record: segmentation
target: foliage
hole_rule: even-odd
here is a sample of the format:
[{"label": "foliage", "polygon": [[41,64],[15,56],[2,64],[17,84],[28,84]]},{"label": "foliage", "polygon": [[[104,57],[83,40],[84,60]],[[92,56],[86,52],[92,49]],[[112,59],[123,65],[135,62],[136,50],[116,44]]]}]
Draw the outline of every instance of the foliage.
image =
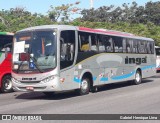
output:
[{"label": "foliage", "polygon": [[156,25],[160,25],[160,3],[159,1],[157,2],[149,2],[144,6],[137,6],[139,5],[135,2],[131,2],[133,3],[130,5],[125,3],[121,6],[123,7],[114,7],[113,5],[109,6],[103,6],[97,9],[85,9],[81,11],[82,16],[81,20],[83,21],[100,22],[111,22],[113,23],[121,21],[121,22],[136,23],[141,23],[146,24],[149,22],[151,22],[155,24]]},{"label": "foliage", "polygon": [[71,21],[71,15],[78,13],[78,12],[80,9],[75,6],[77,5],[81,2],[76,2],[73,4],[65,4],[67,5],[62,4],[61,6],[53,7],[55,6],[50,6],[50,10],[48,11],[49,17],[51,20],[51,21],[55,22],[59,21],[59,18],[62,23],[63,23]]},{"label": "foliage", "polygon": [[[132,2],[132,5],[124,3],[121,7],[116,7],[112,5],[108,6],[103,6],[97,9],[91,8],[93,9],[86,9],[82,10],[76,6],[81,2],[77,2],[73,4],[68,4],[55,7],[51,6],[49,10],[48,11],[48,15],[44,15],[36,13],[32,13],[20,7],[12,8],[9,10],[1,10],[0,13],[0,31],[2,31],[15,32],[24,28],[41,25],[58,24],[67,24],[76,26],[80,26],[94,28],[102,28],[106,29],[115,30],[132,33],[136,35],[141,36],[152,38],[156,41],[156,45],[160,45],[160,2],[148,2],[143,6],[138,6],[137,2]],[[72,20],[73,14],[81,13],[81,17],[73,19]]]},{"label": "foliage", "polygon": [[82,21],[76,20],[69,24],[76,26],[81,26],[91,28],[101,28],[105,29],[114,30],[125,32],[131,33],[137,35],[137,36],[141,36],[151,38],[155,40],[156,41],[156,45],[159,45],[160,47],[160,26],[157,26],[150,22],[149,22],[146,24],[140,24],[142,23],[137,24],[125,22],[118,22],[114,23],[108,22],[98,22]]},{"label": "foliage", "polygon": [[32,14],[24,9],[25,8],[20,8],[16,7],[18,8],[12,8],[9,10],[4,10],[0,11],[0,17],[3,18],[3,23],[0,23],[0,31],[4,31],[5,29],[5,31],[14,32],[21,29],[33,26],[48,24],[51,24],[52,23],[48,17],[40,14],[34,13],[36,14]]}]

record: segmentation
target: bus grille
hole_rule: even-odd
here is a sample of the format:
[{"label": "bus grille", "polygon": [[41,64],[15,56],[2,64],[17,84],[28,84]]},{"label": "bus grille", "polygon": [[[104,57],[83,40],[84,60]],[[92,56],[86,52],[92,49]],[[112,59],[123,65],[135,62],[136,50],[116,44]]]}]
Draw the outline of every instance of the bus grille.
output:
[{"label": "bus grille", "polygon": [[30,84],[40,83],[40,81],[21,81],[21,83]]}]

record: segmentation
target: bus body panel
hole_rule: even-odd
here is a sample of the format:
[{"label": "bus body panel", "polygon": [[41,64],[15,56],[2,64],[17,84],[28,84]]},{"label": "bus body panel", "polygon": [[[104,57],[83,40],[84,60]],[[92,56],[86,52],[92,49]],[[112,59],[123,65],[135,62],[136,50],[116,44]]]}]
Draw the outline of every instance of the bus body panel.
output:
[{"label": "bus body panel", "polygon": [[[14,89],[18,91],[40,91],[44,92],[51,91],[62,91],[76,89],[80,88],[81,82],[83,78],[84,74],[89,73],[91,74],[93,82],[93,86],[101,85],[111,83],[126,81],[135,79],[136,70],[139,69],[141,70],[142,78],[150,77],[155,75],[155,70],[156,66],[155,59],[155,54],[148,54],[142,53],[144,54],[132,53],[120,53],[114,52],[116,53],[86,52],[79,52],[78,50],[79,44],[79,40],[78,31],[80,31],[99,34],[117,36],[143,40],[147,40],[148,41],[153,42],[153,40],[148,38],[140,37],[128,34],[119,33],[111,32],[107,32],[90,29],[74,27],[72,26],[58,26],[52,25],[54,26],[46,26],[34,27],[27,29],[22,30],[22,32],[29,31],[35,31],[41,29],[56,28],[57,30],[57,67],[53,70],[49,72],[45,73],[29,74],[28,73],[24,74],[16,73],[12,72]],[[74,30],[75,32],[76,39],[75,40],[75,49],[76,47],[75,53],[75,57],[74,61],[72,65],[64,69],[60,69],[60,58],[61,60],[60,51],[60,33],[64,30]],[[50,76],[54,76],[54,79],[50,81],[45,83],[41,81]],[[29,81],[23,80],[25,78],[27,79],[32,78],[36,78],[37,80],[33,80]],[[36,82],[36,81],[40,81],[41,82],[36,83]],[[54,87],[51,86],[56,86]]]},{"label": "bus body panel", "polygon": [[[135,78],[135,73],[138,68],[140,68],[142,72],[142,78],[144,78],[155,75],[155,64],[152,60],[156,61],[154,56],[152,57],[146,54],[147,55],[134,55],[133,53],[131,58],[144,58],[144,56],[147,57],[147,63],[143,63],[140,65],[133,64],[133,63],[129,65],[128,64],[126,65],[124,60],[128,55],[120,53],[118,54],[103,53],[102,55],[100,54],[87,59],[76,65],[77,68],[75,68],[79,71],[79,75],[78,76],[83,76],[84,72],[82,71],[86,70],[86,67],[90,70],[93,76],[93,80],[96,81],[94,80],[98,81],[99,84],[110,83],[125,81],[132,80]],[[78,80],[76,80],[80,82],[81,80],[82,79]],[[83,77],[79,77],[81,78]],[[96,61],[98,62],[95,62]],[[79,67],[81,68],[78,68]]]},{"label": "bus body panel", "polygon": [[[12,57],[11,53],[8,53],[6,58],[5,56],[5,53],[1,53],[0,58],[1,62],[0,60],[1,64],[0,62],[0,80],[2,81],[2,79],[5,75],[10,74],[11,74],[11,57]],[[2,83],[1,81],[0,83],[0,89],[2,85]]]},{"label": "bus body panel", "polygon": [[[2,87],[2,81],[3,77],[7,75],[11,75],[11,69],[12,59],[12,55],[11,50],[12,52],[11,48],[12,50],[12,43],[13,35],[15,34],[6,32],[0,32],[0,49],[1,47],[0,52],[0,90]],[[10,49],[8,50],[10,51],[5,51],[6,46],[8,49],[6,50]]]},{"label": "bus body panel", "polygon": [[54,71],[43,73],[35,74],[37,73],[33,74],[19,74],[12,72],[12,75],[13,89],[17,91],[48,91],[46,92],[51,91],[60,91],[62,90],[61,87],[59,80],[60,80],[57,70],[58,69],[54,69]]}]

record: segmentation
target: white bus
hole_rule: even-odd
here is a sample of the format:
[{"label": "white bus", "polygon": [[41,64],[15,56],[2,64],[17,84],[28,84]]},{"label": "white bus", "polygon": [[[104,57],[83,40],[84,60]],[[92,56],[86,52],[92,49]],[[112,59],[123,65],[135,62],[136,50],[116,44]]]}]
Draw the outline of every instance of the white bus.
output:
[{"label": "white bus", "polygon": [[159,46],[155,46],[156,56],[156,68],[157,72],[160,71],[160,47]]},{"label": "white bus", "polygon": [[43,92],[46,94],[53,94],[54,92],[58,92],[70,90],[79,90],[78,92],[82,95],[87,94],[91,91],[95,91],[99,85],[132,80],[133,84],[140,84],[143,78],[154,76],[156,73],[156,57],[154,47],[154,42],[151,38],[139,37],[132,34],[122,32],[114,31],[94,29],[79,27],[63,25],[43,25],[45,26],[40,26],[28,28],[17,32],[14,38],[13,58],[12,73],[12,79],[14,90],[21,91],[36,91]]}]

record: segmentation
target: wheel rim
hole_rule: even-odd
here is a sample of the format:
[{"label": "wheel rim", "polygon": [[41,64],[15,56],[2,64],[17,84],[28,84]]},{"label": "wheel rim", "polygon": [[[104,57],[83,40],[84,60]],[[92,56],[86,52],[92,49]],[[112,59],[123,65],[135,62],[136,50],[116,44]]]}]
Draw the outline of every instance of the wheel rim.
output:
[{"label": "wheel rim", "polygon": [[6,79],[4,84],[4,88],[7,90],[10,90],[12,87],[12,83],[10,79]]},{"label": "wheel rim", "polygon": [[81,84],[81,88],[83,92],[87,91],[88,87],[88,82],[85,80],[83,80]]},{"label": "wheel rim", "polygon": [[139,83],[141,79],[141,77],[139,73],[137,71],[136,75],[135,79],[137,80],[135,81]]}]

